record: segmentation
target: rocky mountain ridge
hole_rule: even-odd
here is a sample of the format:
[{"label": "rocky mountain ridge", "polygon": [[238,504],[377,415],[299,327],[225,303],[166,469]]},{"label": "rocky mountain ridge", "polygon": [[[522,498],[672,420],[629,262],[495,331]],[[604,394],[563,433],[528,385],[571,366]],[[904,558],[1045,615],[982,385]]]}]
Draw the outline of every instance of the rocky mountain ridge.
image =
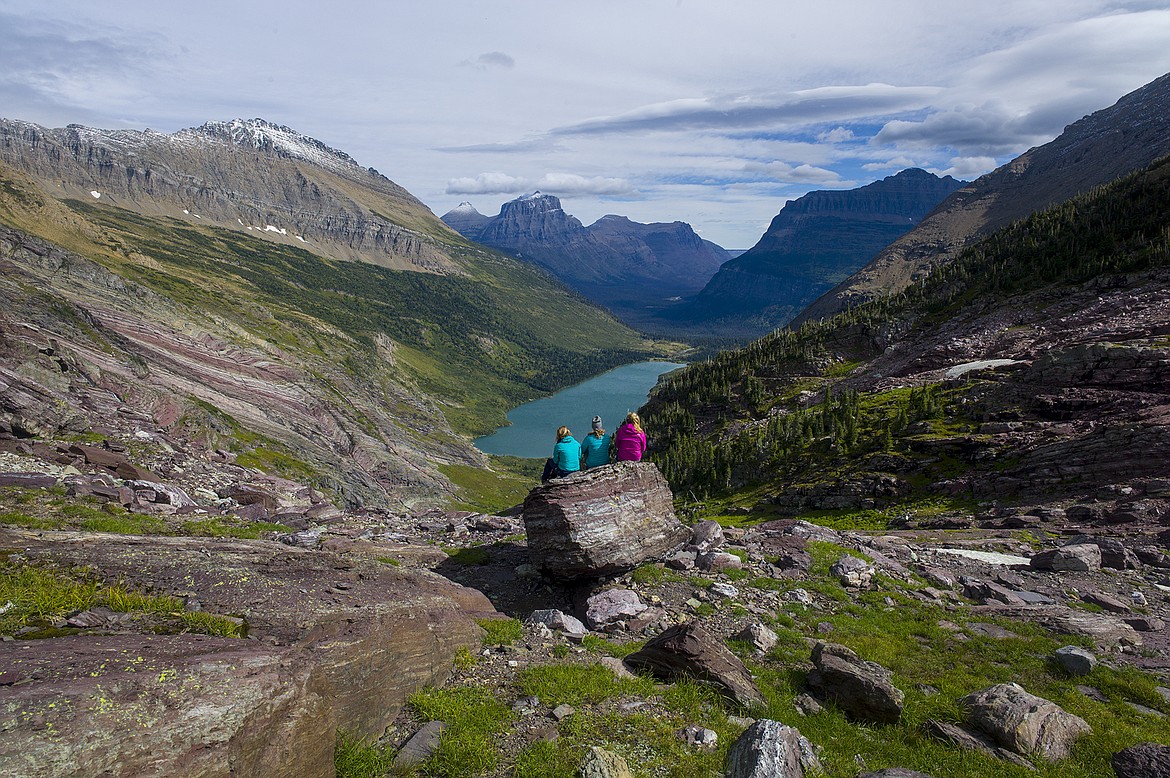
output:
[{"label": "rocky mountain ridge", "polygon": [[665,311],[663,315],[705,331],[723,333],[736,337],[757,336],[783,325],[827,289],[865,265],[877,253],[922,220],[943,198],[965,184],[948,176],[940,178],[920,169],[910,169],[854,190],[816,190],[786,204],[754,247],[724,265],[691,301]]},{"label": "rocky mountain ridge", "polygon": [[814,302],[794,320],[794,324],[828,317],[844,309],[884,294],[895,293],[928,274],[930,268],[951,261],[967,243],[1033,213],[1114,180],[1170,153],[1170,73],[1119,99],[1117,103],[1074,122],[1055,140],[1033,149],[948,196],[919,226],[889,246],[865,267]]},{"label": "rocky mountain ridge", "polygon": [[338,259],[365,261],[391,268],[444,273],[464,272],[445,245],[455,239],[416,198],[375,170],[360,167],[349,156],[288,128],[261,120],[214,122],[171,134],[129,130],[106,131],[74,125],[56,130],[8,119],[0,120],[0,161],[40,182],[53,196],[95,200],[138,212],[245,231],[267,240],[304,247]]},{"label": "rocky mountain ridge", "polygon": [[467,203],[443,215],[442,220],[468,238],[542,266],[586,297],[610,309],[631,324],[644,324],[649,320],[647,310],[664,304],[668,298],[690,294],[700,289],[728,256],[721,247],[702,239],[684,222],[642,224],[611,214],[587,226],[564,210],[559,198],[538,192],[505,203],[496,217],[485,217]]}]

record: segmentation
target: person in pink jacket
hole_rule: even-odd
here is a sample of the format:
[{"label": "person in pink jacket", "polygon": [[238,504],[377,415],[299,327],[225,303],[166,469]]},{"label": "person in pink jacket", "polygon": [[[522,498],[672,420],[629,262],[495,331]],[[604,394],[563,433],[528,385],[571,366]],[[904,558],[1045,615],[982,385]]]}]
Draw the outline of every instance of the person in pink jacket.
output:
[{"label": "person in pink jacket", "polygon": [[637,461],[641,460],[647,448],[647,437],[642,428],[640,417],[634,412],[630,412],[627,416],[624,423],[615,431],[614,438],[617,461]]}]

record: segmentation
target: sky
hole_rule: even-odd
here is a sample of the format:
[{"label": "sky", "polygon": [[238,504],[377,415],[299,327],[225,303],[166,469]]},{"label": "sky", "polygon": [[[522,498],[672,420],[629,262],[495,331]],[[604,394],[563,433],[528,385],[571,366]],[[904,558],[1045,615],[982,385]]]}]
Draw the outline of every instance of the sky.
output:
[{"label": "sky", "polygon": [[300,0],[202,0],[188,4],[151,0],[0,0],[0,116],[55,127],[76,123],[98,128],[173,131],[210,121],[263,118],[313,137],[390,177],[440,215],[466,200],[490,216],[506,201],[537,190],[560,197],[565,210],[587,224],[609,213],[643,222],[686,221],[704,237],[728,248],[750,248],[786,202],[815,189],[853,189],[913,166],[968,181],[1057,136],[1065,126],[1170,71],[1170,2],[1095,0],[817,0],[491,0],[334,0],[330,4]]}]

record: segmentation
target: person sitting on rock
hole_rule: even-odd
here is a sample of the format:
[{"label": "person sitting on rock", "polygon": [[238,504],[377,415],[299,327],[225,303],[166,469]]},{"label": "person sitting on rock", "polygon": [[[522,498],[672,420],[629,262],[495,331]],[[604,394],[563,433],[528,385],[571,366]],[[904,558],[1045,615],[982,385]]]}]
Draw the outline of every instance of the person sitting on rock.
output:
[{"label": "person sitting on rock", "polygon": [[581,461],[581,469],[587,469],[607,464],[610,460],[610,452],[611,436],[607,435],[603,427],[601,416],[594,416],[592,420],[592,432],[586,436],[581,443],[582,456]]},{"label": "person sitting on rock", "polygon": [[581,455],[581,446],[572,436],[569,428],[563,425],[558,428],[552,457],[546,461],[545,469],[542,478],[542,482],[547,481],[551,478],[562,478],[580,469]]},{"label": "person sitting on rock", "polygon": [[614,436],[617,461],[640,461],[645,453],[647,446],[647,438],[642,426],[639,415],[635,412],[630,412],[627,416],[624,423],[619,427]]}]

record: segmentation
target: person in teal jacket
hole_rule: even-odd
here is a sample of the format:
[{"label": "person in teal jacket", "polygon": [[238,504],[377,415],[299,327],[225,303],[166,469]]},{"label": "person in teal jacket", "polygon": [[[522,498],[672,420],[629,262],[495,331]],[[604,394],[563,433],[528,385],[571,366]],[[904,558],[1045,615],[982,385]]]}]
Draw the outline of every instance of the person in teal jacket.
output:
[{"label": "person in teal jacket", "polygon": [[594,416],[592,422],[592,432],[586,436],[581,443],[582,458],[581,465],[582,469],[588,469],[610,463],[610,455],[611,436],[607,435],[602,425],[602,419],[598,416]]},{"label": "person in teal jacket", "polygon": [[547,460],[541,482],[554,478],[562,478],[572,473],[580,470],[581,454],[581,445],[572,437],[570,429],[566,426],[560,426],[556,434],[556,443],[553,450],[553,456]]}]

